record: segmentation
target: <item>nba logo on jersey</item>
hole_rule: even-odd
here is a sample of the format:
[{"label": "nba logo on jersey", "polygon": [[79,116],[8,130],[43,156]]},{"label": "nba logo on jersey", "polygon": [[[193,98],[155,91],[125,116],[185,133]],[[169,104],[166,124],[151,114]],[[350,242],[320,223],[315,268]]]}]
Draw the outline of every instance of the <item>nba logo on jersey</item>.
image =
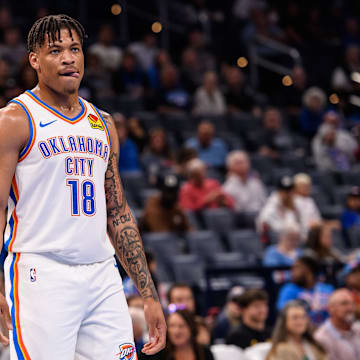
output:
[{"label": "nba logo on jersey", "polygon": [[134,347],[135,346],[129,343],[127,343],[119,346],[120,352],[115,356],[120,356],[116,359],[121,360],[136,360],[136,352]]},{"label": "nba logo on jersey", "polygon": [[30,271],[30,280],[31,282],[35,282],[36,280],[36,270],[35,268],[31,268]]}]

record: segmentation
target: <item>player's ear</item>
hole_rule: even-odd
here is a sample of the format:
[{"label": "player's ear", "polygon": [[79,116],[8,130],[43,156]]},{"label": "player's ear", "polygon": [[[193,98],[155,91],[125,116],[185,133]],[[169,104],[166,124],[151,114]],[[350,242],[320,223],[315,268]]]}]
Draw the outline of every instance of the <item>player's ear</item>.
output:
[{"label": "player's ear", "polygon": [[29,62],[32,68],[37,71],[38,69],[39,71],[39,58],[37,53],[35,52],[30,52],[29,57]]}]

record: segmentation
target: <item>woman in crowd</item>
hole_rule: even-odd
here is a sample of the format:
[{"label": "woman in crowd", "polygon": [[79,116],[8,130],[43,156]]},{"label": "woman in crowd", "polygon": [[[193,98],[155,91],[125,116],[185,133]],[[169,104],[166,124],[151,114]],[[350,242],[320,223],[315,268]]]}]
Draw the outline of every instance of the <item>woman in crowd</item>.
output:
[{"label": "woman in crowd", "polygon": [[327,356],[323,348],[313,338],[310,328],[310,320],[306,312],[306,310],[302,302],[298,300],[293,300],[288,303],[279,314],[274,330],[272,338],[272,346],[267,356],[266,360],[326,360]]},{"label": "woman in crowd", "polygon": [[[168,328],[167,339],[167,344],[165,350],[152,357],[152,359],[159,360],[214,360],[214,357],[208,347],[201,345],[197,342],[198,329],[194,315],[187,310],[182,310],[178,309],[168,315],[167,324]],[[143,354],[138,358],[142,359]]]}]

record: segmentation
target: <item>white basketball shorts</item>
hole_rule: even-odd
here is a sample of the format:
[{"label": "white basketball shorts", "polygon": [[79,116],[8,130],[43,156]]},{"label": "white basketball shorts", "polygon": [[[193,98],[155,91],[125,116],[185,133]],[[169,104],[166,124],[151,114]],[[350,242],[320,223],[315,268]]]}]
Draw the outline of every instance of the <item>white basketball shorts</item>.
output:
[{"label": "white basketball shorts", "polygon": [[36,360],[137,360],[133,337],[132,324],[115,259],[111,258],[103,262],[86,265],[71,265],[62,263],[40,254],[9,253],[5,263],[5,280],[6,296],[12,318],[13,330],[9,333],[11,359]]}]

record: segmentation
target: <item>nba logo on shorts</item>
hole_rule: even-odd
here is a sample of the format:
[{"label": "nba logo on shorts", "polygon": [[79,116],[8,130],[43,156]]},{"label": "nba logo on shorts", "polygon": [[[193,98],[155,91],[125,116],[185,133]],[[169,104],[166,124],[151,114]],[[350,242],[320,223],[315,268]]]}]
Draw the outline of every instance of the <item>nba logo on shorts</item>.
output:
[{"label": "nba logo on shorts", "polygon": [[134,345],[130,344],[132,343],[127,343],[119,346],[120,352],[115,356],[120,356],[116,359],[121,360],[136,360],[136,353]]},{"label": "nba logo on shorts", "polygon": [[36,280],[36,269],[34,268],[30,268],[30,280],[31,282],[35,282]]}]

